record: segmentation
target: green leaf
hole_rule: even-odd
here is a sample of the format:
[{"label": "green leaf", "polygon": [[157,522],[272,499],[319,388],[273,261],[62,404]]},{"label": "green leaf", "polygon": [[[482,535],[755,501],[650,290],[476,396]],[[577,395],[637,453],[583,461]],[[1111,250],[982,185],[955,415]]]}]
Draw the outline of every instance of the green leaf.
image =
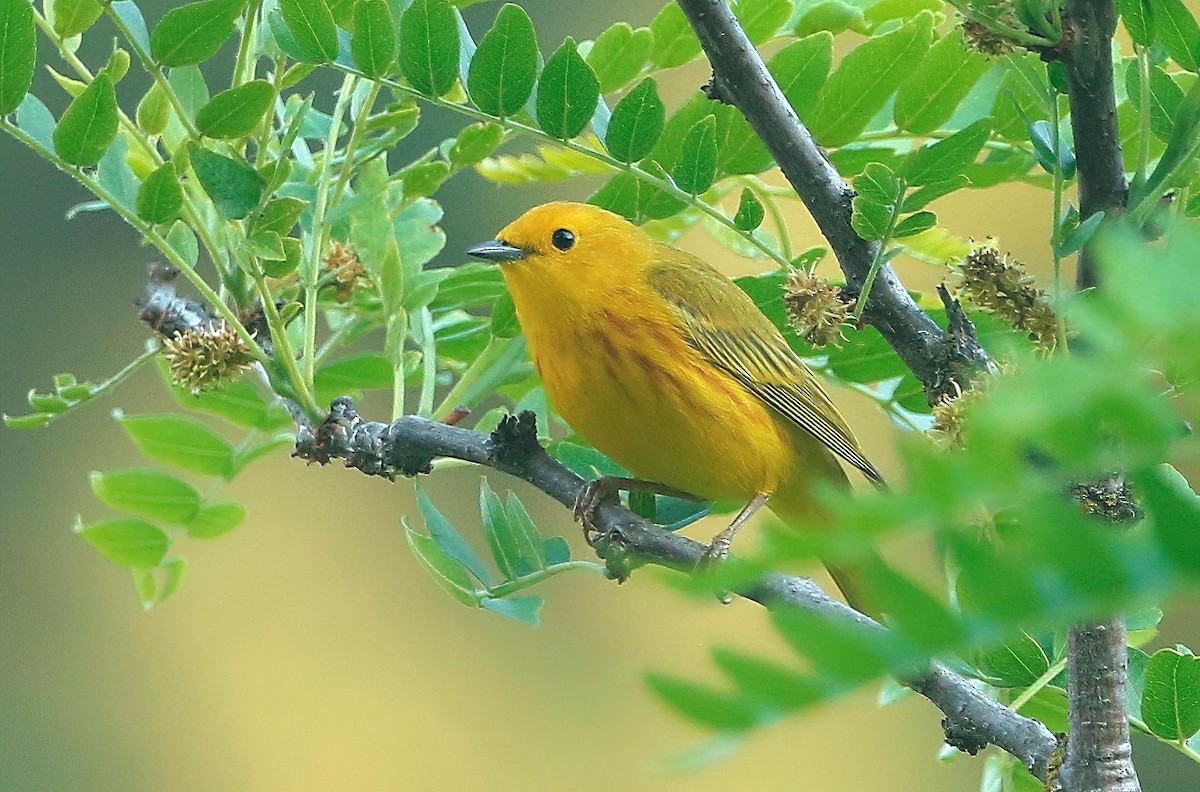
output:
[{"label": "green leaf", "polygon": [[173,163],[169,160],[153,171],[139,187],[136,200],[136,210],[139,217],[149,223],[158,224],[170,222],[178,218],[182,206],[183,194]]},{"label": "green leaf", "polygon": [[236,425],[268,431],[281,428],[292,423],[285,409],[276,404],[269,404],[255,388],[243,378],[226,384],[219,390],[206,391],[194,396],[184,388],[173,387],[169,390],[175,401],[186,409],[203,411],[220,417]]},{"label": "green leaf", "polygon": [[788,20],[792,13],[794,2],[790,0],[738,0],[733,7],[734,13],[750,41],[755,44],[760,44],[772,38]]},{"label": "green leaf", "polygon": [[88,524],[77,521],[74,531],[109,560],[122,566],[135,569],[151,568],[159,565],[171,542],[165,532],[153,524],[137,519],[112,519]]},{"label": "green leaf", "polygon": [[1149,46],[1153,41],[1153,22],[1151,0],[1117,0],[1117,6],[1123,23],[1132,41],[1143,47]]},{"label": "green leaf", "polygon": [[481,601],[482,607],[493,612],[535,627],[540,626],[540,612],[544,604],[544,599],[537,595],[524,595],[522,596],[511,596],[502,598],[484,597]]},{"label": "green leaf", "polygon": [[418,503],[426,529],[437,544],[445,553],[466,568],[483,586],[490,586],[490,576],[482,561],[457,530],[434,505],[419,482],[416,487]]},{"label": "green leaf", "polygon": [[137,106],[135,115],[137,126],[149,135],[157,135],[162,133],[171,117],[171,109],[168,97],[158,82],[154,82],[150,87]]},{"label": "green leaf", "polygon": [[402,519],[408,542],[421,566],[427,571],[437,584],[457,600],[471,607],[480,607],[481,597],[471,582],[468,571],[458,562],[445,553],[432,538],[416,531],[409,527],[406,520]]},{"label": "green leaf", "polygon": [[850,30],[862,33],[869,33],[869,27],[865,24],[864,11],[858,7],[842,0],[826,0],[814,4],[804,10],[794,29],[795,35],[803,37],[820,32],[829,32],[835,34]]},{"label": "green leaf", "polygon": [[754,726],[756,719],[753,704],[734,695],[717,691],[705,686],[656,673],[648,673],[645,680],[654,693],[673,709],[690,720],[714,730],[732,732],[744,731]]},{"label": "green leaf", "polygon": [[337,31],[333,16],[325,0],[279,0],[280,12],[300,51],[306,55],[305,62],[323,63],[333,61],[338,55],[338,42]]},{"label": "green leaf", "polygon": [[937,199],[970,185],[972,180],[960,174],[943,181],[936,181],[908,193],[903,199],[902,210],[908,212],[920,210]]},{"label": "green leaf", "polygon": [[96,0],[53,0],[44,3],[52,28],[60,37],[65,39],[80,35],[93,25],[103,13],[103,6]]},{"label": "green leaf", "polygon": [[468,75],[468,90],[471,99],[480,110],[491,115],[502,117],[512,116],[525,106],[531,95],[537,78],[538,50],[534,26],[527,13],[518,5],[508,3],[501,8],[492,27],[483,38],[471,60]]},{"label": "green leaf", "polygon": [[391,363],[386,356],[374,353],[365,353],[323,364],[318,370],[315,379],[316,399],[324,404],[340,395],[348,395],[361,396],[362,391],[386,389],[390,391],[393,386],[394,371]]},{"label": "green leaf", "polygon": [[292,197],[272,198],[254,218],[251,225],[251,233],[268,233],[272,232],[279,235],[287,235],[292,231],[308,204],[305,200]]},{"label": "green leaf", "polygon": [[130,416],[117,412],[114,417],[141,452],[152,460],[213,476],[228,477],[233,469],[234,449],[223,437],[195,418],[181,415],[146,415]]},{"label": "green leaf", "polygon": [[717,147],[716,142],[716,118],[712,115],[708,115],[692,127],[684,141],[682,154],[673,171],[673,177],[678,187],[694,196],[702,193],[711,186],[716,174]]},{"label": "green leaf", "polygon": [[504,128],[498,124],[477,122],[461,129],[449,154],[452,169],[456,170],[478,163],[491,155],[504,139]]},{"label": "green leaf", "polygon": [[28,0],[0,0],[0,46],[0,116],[8,115],[20,106],[29,90],[36,66],[36,30],[31,6]]},{"label": "green leaf", "polygon": [[666,3],[650,24],[653,41],[651,60],[654,65],[662,69],[671,68],[685,64],[701,53],[700,43],[678,4],[673,0]]},{"label": "green leaf", "polygon": [[608,93],[622,88],[638,76],[650,59],[655,40],[651,29],[644,27],[635,29],[625,22],[618,22],[607,29],[596,39],[586,58],[599,80],[601,93]]},{"label": "green leaf", "polygon": [[452,88],[459,75],[460,34],[454,9],[444,0],[415,0],[401,16],[399,57],[402,72],[415,89],[427,95],[442,96]]},{"label": "green leaf", "polygon": [[599,98],[599,83],[591,69],[579,55],[573,39],[568,37],[560,47],[548,60],[538,82],[536,114],[539,126],[551,136],[563,139],[573,138],[584,130],[595,112]]},{"label": "green leaf", "polygon": [[801,117],[807,119],[831,68],[833,55],[833,37],[828,32],[822,31],[793,42],[776,53],[767,63],[768,67],[788,101]]},{"label": "green leaf", "polygon": [[1069,179],[1073,177],[1076,169],[1076,160],[1068,142],[1064,137],[1059,136],[1057,150],[1054,147],[1053,128],[1047,120],[1039,120],[1031,123],[1028,128],[1028,135],[1038,162],[1047,173],[1053,173],[1057,170],[1062,174],[1064,179]]},{"label": "green leaf", "polygon": [[925,134],[938,129],[950,119],[960,104],[991,66],[989,59],[980,53],[964,47],[962,28],[956,27],[932,45],[921,64],[900,86],[897,92],[894,113],[896,125],[915,134]]},{"label": "green leaf", "polygon": [[763,221],[765,214],[764,208],[750,188],[743,188],[739,201],[739,206],[733,222],[740,229],[746,231],[752,231],[759,227]]},{"label": "green leaf", "polygon": [[1200,63],[1200,26],[1182,0],[1150,0],[1150,6],[1156,38],[1163,44],[1171,58],[1188,71],[1196,72]]},{"label": "green leaf", "polygon": [[711,651],[716,664],[737,686],[742,693],[759,704],[773,707],[784,712],[796,710],[823,699],[823,693],[817,685],[797,672],[777,663],[724,647],[716,647]]},{"label": "green leaf", "polygon": [[631,90],[616,106],[609,121],[605,139],[605,145],[614,158],[626,163],[636,162],[650,153],[662,132],[665,121],[665,108],[657,92],[656,84],[653,78],[646,78]]},{"label": "green leaf", "polygon": [[53,133],[54,147],[59,156],[69,164],[84,167],[96,165],[117,137],[119,120],[115,89],[110,77],[105,72],[96,75],[92,83],[68,106]]},{"label": "green leaf", "polygon": [[451,174],[450,164],[442,160],[438,159],[433,161],[415,163],[401,170],[397,175],[403,187],[403,191],[406,198],[413,199],[432,196]]},{"label": "green leaf", "polygon": [[886,166],[878,163],[871,163],[865,168],[863,173],[851,182],[857,194],[852,200],[852,226],[859,235],[868,240],[881,240],[887,235],[892,215],[900,198],[900,183],[893,171]]},{"label": "green leaf", "polygon": [[1080,250],[1089,242],[1103,220],[1106,212],[1100,211],[1090,215],[1087,219],[1080,223],[1065,236],[1059,246],[1058,255],[1064,257],[1071,255]]},{"label": "green leaf", "polygon": [[264,179],[242,159],[236,160],[208,150],[196,144],[189,144],[188,151],[191,165],[201,185],[213,201],[219,213],[230,219],[241,219],[247,217],[260,203],[265,187]]},{"label": "green leaf", "polygon": [[163,571],[163,583],[158,595],[158,602],[165,601],[177,591],[181,583],[186,567],[186,560],[180,556],[161,563],[160,567]]},{"label": "green leaf", "polygon": [[200,495],[192,486],[177,478],[161,472],[147,469],[126,469],[107,473],[93,472],[90,476],[91,487],[96,497],[105,505],[143,517],[179,524],[187,524],[195,515],[200,503]]},{"label": "green leaf", "polygon": [[900,220],[893,230],[892,237],[898,239],[915,235],[934,227],[937,223],[936,214],[930,211],[919,211]]},{"label": "green leaf", "polygon": [[571,558],[570,547],[564,538],[559,536],[552,536],[544,539],[543,544],[543,556],[548,567],[568,562]]},{"label": "green leaf", "polygon": [[220,139],[234,139],[249,135],[255,131],[274,102],[275,92],[271,84],[263,80],[255,80],[219,93],[197,112],[195,123],[201,134]]},{"label": "green leaf", "polygon": [[1021,710],[1021,714],[1040,721],[1053,732],[1060,733],[1066,732],[1068,728],[1068,698],[1066,693],[1063,689],[1055,687],[1046,687],[1036,693]]},{"label": "green leaf", "polygon": [[197,539],[207,539],[216,538],[227,533],[235,528],[245,519],[245,508],[240,504],[232,502],[203,503],[193,520],[187,524],[187,530],[189,537]]},{"label": "green leaf", "polygon": [[1161,649],[1152,655],[1147,668],[1142,704],[1143,720],[1153,733],[1166,740],[1174,741],[1185,740],[1200,730],[1200,660],[1181,646],[1181,650],[1171,649]]},{"label": "green leaf", "polygon": [[[1175,80],[1158,65],[1150,65],[1148,75],[1151,131],[1155,136],[1164,141],[1169,140],[1174,130],[1176,116],[1185,97],[1184,91]],[[1137,60],[1131,60],[1126,70],[1125,83],[1130,103],[1140,111],[1143,102]]]},{"label": "green leaf", "polygon": [[890,667],[897,667],[904,656],[892,634],[871,630],[857,623],[835,620],[797,609],[772,611],[772,621],[786,641],[800,654],[807,657],[818,675],[843,683],[860,683],[878,675]]},{"label": "green leaf", "polygon": [[822,88],[810,126],[815,138],[823,145],[836,146],[851,142],[861,134],[873,117],[877,115],[904,80],[917,68],[930,46],[933,16],[924,10],[909,23],[890,33],[869,39],[847,54]]},{"label": "green leaf", "polygon": [[1012,688],[1022,688],[1031,685],[1050,669],[1051,661],[1042,646],[1024,631],[1003,645],[979,654],[975,661],[980,671],[988,677],[989,683],[999,687]]},{"label": "green leaf", "polygon": [[232,34],[235,21],[242,11],[244,0],[204,0],[169,10],[156,25],[150,37],[151,53],[154,59],[165,66],[174,67],[198,64],[213,56]]},{"label": "green leaf", "polygon": [[5,426],[15,429],[26,429],[43,427],[50,423],[54,416],[50,414],[38,412],[19,416],[15,416],[4,414],[3,419]]},{"label": "green leaf", "polygon": [[363,73],[369,77],[378,77],[387,73],[397,54],[397,33],[395,23],[387,0],[361,0],[354,4],[354,29],[351,39],[351,53],[355,62]]},{"label": "green leaf", "polygon": [[504,506],[485,478],[481,480],[480,497],[480,507],[484,529],[496,563],[505,579],[513,580],[540,570],[544,565],[542,541],[520,503],[510,496],[508,510]]},{"label": "green leaf", "polygon": [[946,181],[961,175],[975,159],[991,132],[991,120],[986,118],[975,122],[956,133],[932,145],[920,148],[909,156],[901,170],[901,174],[910,185],[923,185]]}]

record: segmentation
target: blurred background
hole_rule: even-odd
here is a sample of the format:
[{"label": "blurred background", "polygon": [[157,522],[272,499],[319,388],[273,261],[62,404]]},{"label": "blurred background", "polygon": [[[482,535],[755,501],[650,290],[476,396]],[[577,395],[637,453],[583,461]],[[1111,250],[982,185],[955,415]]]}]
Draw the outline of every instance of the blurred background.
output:
[{"label": "blurred background", "polygon": [[[251,467],[227,492],[250,509],[244,525],[222,539],[181,543],[189,567],[181,592],[149,613],[141,612],[127,574],[71,534],[72,521],[107,516],[88,488],[87,471],[146,464],[108,414],[115,406],[134,414],[174,409],[152,369],[145,369],[116,393],[37,431],[0,430],[0,790],[152,790],[600,789],[649,790],[811,789],[966,790],[978,788],[979,758],[939,764],[940,714],[915,696],[880,710],[873,689],[756,735],[722,761],[689,770],[686,756],[710,737],[665,711],[641,682],[651,668],[697,679],[716,678],[707,651],[718,643],[786,656],[758,606],[686,599],[648,572],[621,586],[590,575],[568,575],[543,587],[547,602],[539,630],[463,607],[444,595],[418,566],[405,543],[399,516],[415,511],[411,486],[298,463],[282,452]],[[0,411],[22,415],[28,388],[48,389],[56,371],[101,381],[141,351],[147,334],[133,308],[151,255],[112,213],[82,213],[68,223],[65,209],[91,196],[8,137],[0,139]],[[970,193],[937,207],[943,223],[963,237],[993,237],[1035,267],[1045,259],[1050,195],[1031,187]],[[595,185],[500,189],[467,172],[439,192],[448,244],[434,266],[461,263],[464,248],[483,239],[528,207],[552,198],[584,198]],[[600,4],[526,0],[546,53],[567,35],[589,39],[618,19],[645,25],[660,4],[623,0]],[[432,499],[470,536],[479,537],[476,470],[457,469],[426,480]],[[1156,743],[1142,739],[1135,744],[1145,790],[1195,789],[1200,769]],[[888,469],[894,432],[887,419],[854,393],[834,393],[872,456]],[[579,555],[587,552],[567,512],[501,474],[491,476],[495,490],[517,489],[545,532],[566,535]],[[432,112],[399,154],[409,158],[458,130],[457,117]],[[1196,641],[1197,609],[1183,603],[1169,609],[1159,642]],[[693,232],[680,243],[733,274],[756,271]],[[708,77],[700,66],[669,74],[662,89],[672,109]],[[102,20],[79,55],[90,64],[104,63],[115,31]],[[910,261],[902,265],[909,288],[929,289],[945,272]],[[327,111],[337,79],[319,74],[302,84]],[[67,96],[42,72],[34,88],[58,116]],[[486,3],[467,10],[476,38],[486,30],[499,4]],[[127,110],[147,87],[135,68],[119,88]],[[790,218],[798,238],[817,244],[816,231],[796,203]],[[151,26],[169,4],[144,3]],[[929,549],[916,543],[902,550],[929,559]],[[707,538],[716,528],[702,524],[689,532]]]}]

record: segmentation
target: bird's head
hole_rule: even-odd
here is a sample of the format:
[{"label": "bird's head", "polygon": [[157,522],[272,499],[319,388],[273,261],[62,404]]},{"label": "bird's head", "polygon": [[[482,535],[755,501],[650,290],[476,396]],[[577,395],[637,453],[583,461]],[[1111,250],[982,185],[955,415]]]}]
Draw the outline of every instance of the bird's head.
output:
[{"label": "bird's head", "polygon": [[497,238],[472,247],[467,253],[474,257],[498,263],[515,296],[517,291],[536,291],[540,297],[560,296],[567,297],[583,290],[594,293],[606,291],[603,286],[620,284],[642,263],[652,260],[653,242],[637,227],[619,215],[592,205],[567,202],[552,202],[531,209],[500,231]]}]

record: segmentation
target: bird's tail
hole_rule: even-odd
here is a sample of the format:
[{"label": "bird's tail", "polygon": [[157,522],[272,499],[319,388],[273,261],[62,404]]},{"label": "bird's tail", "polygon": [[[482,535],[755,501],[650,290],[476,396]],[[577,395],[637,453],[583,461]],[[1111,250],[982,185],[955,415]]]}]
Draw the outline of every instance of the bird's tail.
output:
[{"label": "bird's tail", "polygon": [[879,622],[882,614],[873,602],[863,579],[872,567],[883,564],[882,558],[872,548],[867,554],[852,561],[848,560],[834,561],[823,559],[822,562],[845,600],[852,608]]},{"label": "bird's tail", "polygon": [[[852,558],[820,558],[845,600],[853,608],[877,620],[881,617],[879,610],[872,602],[865,581],[872,571],[885,564],[874,548],[864,548]],[[817,504],[809,493],[800,488],[789,488],[775,494],[768,502],[768,506],[785,524],[797,531],[822,531],[821,524],[829,522],[829,517]],[[848,485],[843,474],[840,481],[834,478],[837,483]]]}]

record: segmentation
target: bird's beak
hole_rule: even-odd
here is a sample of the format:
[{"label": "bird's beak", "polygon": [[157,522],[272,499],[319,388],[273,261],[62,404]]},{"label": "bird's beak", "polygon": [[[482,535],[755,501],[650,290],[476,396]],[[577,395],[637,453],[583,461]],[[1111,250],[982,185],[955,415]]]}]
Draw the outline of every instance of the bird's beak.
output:
[{"label": "bird's beak", "polygon": [[469,256],[493,262],[505,262],[518,260],[527,256],[530,251],[512,245],[501,240],[490,240],[472,247],[466,251]]}]

